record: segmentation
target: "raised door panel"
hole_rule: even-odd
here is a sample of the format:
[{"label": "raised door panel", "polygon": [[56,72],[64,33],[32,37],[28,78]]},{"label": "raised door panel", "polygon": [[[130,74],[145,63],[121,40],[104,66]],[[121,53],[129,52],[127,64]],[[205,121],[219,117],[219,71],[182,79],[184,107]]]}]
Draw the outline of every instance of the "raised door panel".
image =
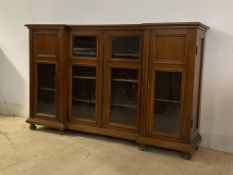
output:
[{"label": "raised door panel", "polygon": [[187,47],[187,41],[188,39],[186,30],[159,30],[152,30],[151,35],[151,42],[150,47],[151,57],[154,63],[165,63],[172,64],[170,63],[181,64],[185,64],[186,62],[186,57],[187,51],[186,53]]},{"label": "raised door panel", "polygon": [[33,53],[34,58],[50,58],[54,59],[58,58],[59,50],[59,42],[58,36],[59,38],[59,33],[56,31],[34,31],[33,48],[34,52]]}]

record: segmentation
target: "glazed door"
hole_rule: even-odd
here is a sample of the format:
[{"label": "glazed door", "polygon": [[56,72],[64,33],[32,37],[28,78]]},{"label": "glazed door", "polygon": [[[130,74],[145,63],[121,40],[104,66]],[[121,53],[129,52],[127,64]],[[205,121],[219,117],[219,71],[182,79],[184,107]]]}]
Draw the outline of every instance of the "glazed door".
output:
[{"label": "glazed door", "polygon": [[142,48],[142,33],[139,31],[118,31],[112,32],[105,32],[105,40],[106,44],[105,48],[104,77],[104,109],[103,116],[104,121],[103,123],[105,128],[110,128],[110,129],[136,133],[138,130],[140,106],[140,94],[141,72]]},{"label": "glazed door", "polygon": [[153,68],[151,74],[151,82],[149,96],[149,101],[150,99],[149,106],[149,114],[150,118],[148,122],[148,134],[153,137],[154,136],[170,137],[172,138],[181,139],[182,135],[182,117],[183,101],[183,97],[182,93],[183,91],[184,71],[180,70],[172,69],[167,69]]},{"label": "glazed door", "polygon": [[31,32],[31,56],[30,65],[31,63],[30,70],[31,74],[30,79],[30,93],[31,93],[30,97],[31,109],[30,113],[31,117],[43,118],[47,120],[59,120],[60,113],[60,109],[58,107],[60,104],[61,90],[60,92],[59,85],[60,81],[58,72],[62,72],[60,65],[60,60],[59,47],[60,49],[59,40],[59,36],[61,32],[54,30],[35,30]]},{"label": "glazed door", "polygon": [[75,123],[84,125],[95,126],[102,126],[102,66],[102,62],[101,39],[101,33],[95,30],[75,30],[70,35],[70,43],[72,50],[70,50],[69,66],[70,88],[70,92],[69,99],[70,103],[69,108],[69,120]]},{"label": "glazed door", "polygon": [[168,30],[152,30],[151,33],[150,49],[148,81],[148,103],[147,118],[146,135],[150,137],[163,139],[170,139],[180,141],[183,139],[184,105],[184,100],[186,66],[186,56],[188,33],[186,30],[175,30],[177,31],[166,29]]},{"label": "glazed door", "polygon": [[56,100],[57,96],[56,79],[56,64],[52,63],[46,63],[40,62],[42,63],[36,63],[35,65],[36,69],[35,69],[37,74],[36,75],[36,81],[37,79],[36,87],[37,91],[36,89],[36,102],[37,100],[36,107],[36,111],[37,115],[45,116],[46,117],[55,118],[56,116]]}]

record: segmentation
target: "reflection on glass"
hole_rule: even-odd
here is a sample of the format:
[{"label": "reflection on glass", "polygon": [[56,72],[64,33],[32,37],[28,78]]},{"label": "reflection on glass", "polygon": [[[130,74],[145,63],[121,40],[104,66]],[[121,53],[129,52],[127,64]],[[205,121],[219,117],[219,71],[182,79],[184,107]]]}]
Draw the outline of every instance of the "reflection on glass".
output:
[{"label": "reflection on glass", "polygon": [[112,58],[117,58],[134,59],[139,59],[140,41],[139,37],[113,37],[112,40]]},{"label": "reflection on glass", "polygon": [[180,116],[181,88],[182,74],[179,72],[162,72],[158,71],[156,72],[155,89],[154,110],[154,116],[153,131],[177,136],[179,135],[180,127]]},{"label": "reflection on glass", "polygon": [[74,36],[73,39],[73,54],[74,56],[87,57],[96,57],[96,36]]},{"label": "reflection on glass", "polygon": [[95,118],[95,114],[96,94],[96,68],[94,67],[89,67],[73,66],[73,80],[72,97],[73,95],[72,102],[72,116],[75,117],[92,120],[96,119]]},{"label": "reflection on glass", "polygon": [[37,112],[40,113],[50,114],[51,115],[55,115],[55,90],[56,92],[55,85],[55,65],[53,64],[38,64],[38,95]]},{"label": "reflection on glass", "polygon": [[138,97],[138,71],[136,70],[116,69],[112,69],[111,93],[111,97],[110,116],[110,122],[122,124],[126,125],[135,126],[137,125],[138,113],[138,107],[137,103]]}]

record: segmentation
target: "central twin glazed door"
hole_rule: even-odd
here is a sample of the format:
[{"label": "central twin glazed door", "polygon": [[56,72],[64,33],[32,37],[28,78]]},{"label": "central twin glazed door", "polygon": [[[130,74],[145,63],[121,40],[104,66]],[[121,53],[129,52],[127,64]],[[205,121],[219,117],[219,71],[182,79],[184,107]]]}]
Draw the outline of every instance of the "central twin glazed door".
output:
[{"label": "central twin glazed door", "polygon": [[104,72],[104,96],[103,127],[108,128],[129,132],[138,132],[138,128],[140,115],[140,93],[141,75],[142,45],[142,33],[137,31],[112,31],[105,33],[105,43]]},{"label": "central twin glazed door", "polygon": [[78,124],[101,127],[116,130],[136,133],[138,131],[140,108],[139,104],[140,100],[141,69],[142,51],[142,32],[138,31],[106,31],[104,32],[96,30],[76,30],[70,34],[70,41],[71,47],[69,63],[70,67],[70,104],[69,112],[70,120]]}]

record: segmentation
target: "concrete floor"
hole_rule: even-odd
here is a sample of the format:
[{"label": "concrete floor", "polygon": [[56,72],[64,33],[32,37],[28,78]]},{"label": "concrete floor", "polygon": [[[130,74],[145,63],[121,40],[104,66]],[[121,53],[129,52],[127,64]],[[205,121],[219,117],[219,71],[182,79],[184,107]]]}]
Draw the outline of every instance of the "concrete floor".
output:
[{"label": "concrete floor", "polygon": [[229,154],[222,152],[201,148],[194,154],[192,160],[185,160],[180,157],[180,153],[172,151],[149,147],[148,151],[139,151],[137,143],[112,138],[87,134],[72,132],[66,132],[65,135],[59,135],[56,130],[40,127],[35,131],[29,130],[24,117],[14,117],[0,116],[0,174],[3,175],[87,175],[118,175],[122,174],[135,175],[197,175],[233,175],[233,154]]}]

